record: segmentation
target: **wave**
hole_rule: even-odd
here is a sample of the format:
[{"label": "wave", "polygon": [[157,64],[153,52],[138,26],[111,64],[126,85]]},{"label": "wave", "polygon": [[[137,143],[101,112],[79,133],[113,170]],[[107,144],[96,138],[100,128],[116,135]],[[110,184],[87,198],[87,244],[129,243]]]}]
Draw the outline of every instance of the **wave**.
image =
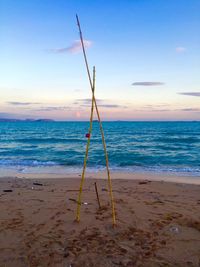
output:
[{"label": "wave", "polygon": [[58,163],[50,161],[42,162],[44,161],[32,160],[17,160],[5,159],[1,159],[0,162],[0,166],[2,167],[6,166],[7,167],[11,166],[14,167],[23,166],[23,167],[27,166],[31,167],[46,166],[53,166],[58,165]]},{"label": "wave", "polygon": [[[110,164],[110,169],[115,172],[115,171],[122,172],[140,172],[163,173],[179,175],[188,176],[200,177],[200,167],[192,167],[186,166],[188,167],[166,166],[160,166],[156,165],[152,166],[143,166],[139,163],[136,165],[128,165],[124,164],[114,165]],[[82,164],[76,162],[78,161],[71,160],[67,162],[60,162],[60,163],[52,161],[25,160],[15,160],[5,159],[0,161],[0,168],[15,168],[19,171],[24,171],[24,168],[38,168],[39,166],[42,174],[43,168],[50,167],[55,167],[55,170],[59,172],[57,168],[63,168],[67,171],[73,172],[78,170],[81,172],[82,168]],[[87,166],[88,171],[92,171],[95,172],[105,170],[106,166],[102,163],[96,166],[90,163]]]},{"label": "wave", "polygon": [[[15,139],[15,142],[22,143],[31,143],[29,144],[34,143],[79,143],[84,141],[86,139],[84,138],[18,138],[20,139]],[[7,140],[8,142],[11,140]]]},{"label": "wave", "polygon": [[190,137],[180,138],[180,136],[175,136],[177,137],[166,137],[168,138],[158,137],[153,140],[153,141],[157,142],[161,142],[169,144],[171,143],[175,143],[179,144],[180,143],[184,143],[185,145],[185,143],[189,144],[196,143],[200,142],[200,139],[197,137]]}]

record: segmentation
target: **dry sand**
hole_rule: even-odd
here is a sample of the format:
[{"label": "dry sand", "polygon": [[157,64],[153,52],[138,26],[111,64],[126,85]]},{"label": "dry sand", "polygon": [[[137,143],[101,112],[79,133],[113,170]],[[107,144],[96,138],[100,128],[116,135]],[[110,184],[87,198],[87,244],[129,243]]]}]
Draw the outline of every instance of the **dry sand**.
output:
[{"label": "dry sand", "polygon": [[[81,206],[81,223],[74,222],[77,204],[72,200],[77,198],[80,179],[38,179],[32,175],[32,179],[16,178],[0,178],[0,267],[44,267],[48,266],[59,267],[75,267],[138,266],[145,266],[150,267],[163,266],[200,266],[200,185],[152,181],[135,180],[113,179],[113,191],[116,205],[117,225],[114,229],[112,225],[111,208],[107,188],[107,181],[102,179],[86,179],[84,187],[82,202],[88,203]],[[93,181],[97,182],[102,208],[98,208]],[[35,181],[44,185],[32,185]],[[13,192],[2,192],[6,189],[11,189]],[[127,178],[121,174],[116,177]]]}]

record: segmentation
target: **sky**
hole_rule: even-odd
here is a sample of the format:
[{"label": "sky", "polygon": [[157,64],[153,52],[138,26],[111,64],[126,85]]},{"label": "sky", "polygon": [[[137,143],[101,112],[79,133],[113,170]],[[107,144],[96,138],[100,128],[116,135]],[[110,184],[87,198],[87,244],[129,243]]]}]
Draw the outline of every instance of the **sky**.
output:
[{"label": "sky", "polygon": [[90,116],[91,97],[92,97],[80,44],[75,14],[78,14],[82,29],[90,70],[92,75],[92,67],[96,66],[96,83],[95,94],[102,120],[148,120],[200,120],[200,0],[95,0],[42,0],[0,0],[0,118],[36,119],[41,118],[60,120],[88,120]]}]

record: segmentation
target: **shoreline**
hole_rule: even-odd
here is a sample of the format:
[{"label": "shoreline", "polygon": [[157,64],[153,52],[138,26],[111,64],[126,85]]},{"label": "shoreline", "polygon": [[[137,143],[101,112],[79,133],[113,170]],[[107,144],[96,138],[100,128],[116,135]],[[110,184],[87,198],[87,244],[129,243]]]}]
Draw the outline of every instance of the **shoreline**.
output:
[{"label": "shoreline", "polygon": [[[170,173],[148,172],[134,172],[122,171],[124,172],[118,171],[110,171],[112,180],[141,180],[160,181],[178,183],[191,184],[200,185],[200,176],[180,175]],[[38,170],[41,172],[37,172],[36,169],[32,168],[31,172],[25,172],[27,173],[17,171],[14,169],[0,168],[0,179],[5,178],[11,178],[11,177],[27,179],[67,179],[71,178],[76,179],[81,179],[82,170],[71,172],[59,172],[60,169],[52,173],[48,167],[47,172],[42,173],[40,169]],[[107,179],[107,171],[96,171],[94,172],[90,171],[86,171],[85,175],[85,179]]]}]

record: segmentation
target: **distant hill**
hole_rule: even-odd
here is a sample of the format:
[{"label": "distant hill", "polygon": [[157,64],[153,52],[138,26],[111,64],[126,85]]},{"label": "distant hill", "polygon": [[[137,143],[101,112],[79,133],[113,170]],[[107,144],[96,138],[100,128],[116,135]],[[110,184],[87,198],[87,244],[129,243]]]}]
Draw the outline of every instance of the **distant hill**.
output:
[{"label": "distant hill", "polygon": [[7,118],[0,118],[0,122],[52,122],[55,120],[49,119],[23,119]]}]

